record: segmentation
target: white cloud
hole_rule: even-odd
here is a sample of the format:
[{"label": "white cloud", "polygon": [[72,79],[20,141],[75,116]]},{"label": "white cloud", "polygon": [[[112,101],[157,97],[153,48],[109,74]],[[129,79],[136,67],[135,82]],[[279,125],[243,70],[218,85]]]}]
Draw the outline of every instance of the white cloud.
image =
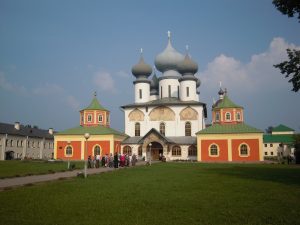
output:
[{"label": "white cloud", "polygon": [[259,54],[253,55],[248,63],[243,63],[236,59],[222,54],[216,57],[213,61],[209,63],[206,70],[200,73],[200,79],[202,80],[202,84],[208,88],[216,88],[221,80],[223,85],[223,86],[236,91],[250,92],[257,91],[265,87],[280,88],[286,86],[287,78],[284,82],[284,76],[280,74],[279,70],[272,66],[279,63],[287,58],[286,49],[289,48],[296,48],[296,46],[292,44],[288,44],[283,38],[274,38],[265,52]]},{"label": "white cloud", "polygon": [[130,76],[131,75],[126,72],[122,70],[120,71],[119,71],[116,73],[119,77],[124,78],[129,78]]},{"label": "white cloud", "polygon": [[37,87],[32,90],[32,93],[36,95],[45,95],[43,96],[55,95],[64,93],[64,89],[58,85],[56,84],[52,84],[46,83],[45,85]]},{"label": "white cloud", "polygon": [[23,86],[22,86],[15,84],[12,83],[8,81],[7,80],[4,73],[0,71],[0,88],[10,92],[14,92],[22,94],[28,94],[28,93],[27,89]]},{"label": "white cloud", "polygon": [[116,93],[116,89],[114,80],[113,79],[111,74],[107,72],[98,72],[94,75],[93,80],[94,84],[103,91],[107,91],[111,93]]},{"label": "white cloud", "polygon": [[80,106],[80,103],[79,102],[74,96],[70,95],[65,98],[66,103],[74,109],[78,110]]}]

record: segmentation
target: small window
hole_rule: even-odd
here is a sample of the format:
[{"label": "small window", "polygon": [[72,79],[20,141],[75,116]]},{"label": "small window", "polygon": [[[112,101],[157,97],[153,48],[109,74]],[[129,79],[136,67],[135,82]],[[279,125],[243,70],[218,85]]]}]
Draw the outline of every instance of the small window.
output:
[{"label": "small window", "polygon": [[219,155],[218,152],[218,146],[214,144],[210,146],[210,154],[208,155],[213,156],[218,156]]},{"label": "small window", "polygon": [[84,116],[82,114],[81,119],[82,124],[84,121]]},{"label": "small window", "polygon": [[73,152],[72,146],[67,146],[66,149],[66,154],[65,152],[66,156],[72,156]]},{"label": "small window", "polygon": [[273,147],[273,144],[270,144],[270,147]]},{"label": "small window", "polygon": [[197,149],[195,145],[191,145],[190,147],[189,145],[188,152],[188,156],[197,156]]},{"label": "small window", "polygon": [[185,125],[185,136],[191,136],[191,123],[190,122],[186,122]]},{"label": "small window", "polygon": [[142,89],[139,89],[139,98],[142,99]]},{"label": "small window", "polygon": [[161,92],[160,93],[162,99],[162,92],[163,90],[161,85]]},{"label": "small window", "polygon": [[189,87],[186,87],[187,98],[188,96],[189,98]]},{"label": "small window", "polygon": [[106,118],[106,123],[109,123],[109,115],[107,115]]},{"label": "small window", "polygon": [[248,154],[248,146],[246,144],[242,144],[240,148],[240,155],[243,156],[247,156]]},{"label": "small window", "polygon": [[265,147],[267,147],[267,144],[264,144]]},{"label": "small window", "polygon": [[138,149],[138,156],[142,156],[142,146],[139,146]]},{"label": "small window", "polygon": [[237,112],[236,117],[237,117],[237,121],[240,121],[241,119],[240,112]]},{"label": "small window", "polygon": [[13,147],[13,140],[10,141],[10,146]]},{"label": "small window", "polygon": [[98,145],[94,147],[94,155],[100,155],[101,150],[100,149],[100,145],[99,147]]},{"label": "small window", "polygon": [[179,98],[180,95],[178,94],[180,94],[179,90],[179,86],[177,86],[177,96],[179,100],[180,96]]},{"label": "small window", "polygon": [[98,122],[103,122],[103,116],[102,115],[98,115]]},{"label": "small window", "polygon": [[268,154],[268,152],[264,152],[265,156],[269,155]]},{"label": "small window", "polygon": [[165,136],[165,124],[164,123],[160,123],[160,133]]},{"label": "small window", "polygon": [[140,136],[140,123],[136,123],[135,126],[135,136]]},{"label": "small window", "polygon": [[90,113],[88,116],[88,122],[91,122],[92,120],[92,115]]},{"label": "small window", "polygon": [[216,116],[215,119],[217,122],[220,120],[220,115],[218,111],[215,116]]},{"label": "small window", "polygon": [[272,157],[273,156],[273,152],[271,152]]},{"label": "small window", "polygon": [[180,146],[176,146],[178,145],[174,146],[173,145],[172,152],[172,156],[181,156],[181,150]]},{"label": "small window", "polygon": [[170,99],[171,96],[171,85],[168,85],[168,95]]},{"label": "small window", "polygon": [[123,154],[131,155],[132,153],[132,148],[129,146],[124,146],[123,150]]},{"label": "small window", "polygon": [[231,120],[231,115],[228,111],[225,115],[226,120],[229,121]]}]

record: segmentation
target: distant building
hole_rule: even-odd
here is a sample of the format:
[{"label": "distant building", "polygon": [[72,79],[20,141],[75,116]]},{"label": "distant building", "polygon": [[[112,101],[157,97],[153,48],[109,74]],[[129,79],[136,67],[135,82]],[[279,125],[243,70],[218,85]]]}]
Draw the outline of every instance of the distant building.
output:
[{"label": "distant building", "polygon": [[149,80],[149,76],[153,73],[150,65],[146,64],[142,54],[138,63],[132,67],[132,74],[137,78],[133,81],[134,87],[135,99],[134,103],[121,106],[124,111],[125,125],[125,133],[130,137],[122,142],[122,153],[136,154],[141,158],[157,160],[162,155],[168,160],[197,160],[196,139],[196,132],[205,128],[206,108],[206,104],[199,101],[199,91],[200,81],[195,75],[198,70],[198,64],[191,59],[187,51],[185,56],[174,49],[171,43],[171,38],[169,32],[167,45],[163,52],[157,55],[155,59],[155,66],[162,74],[157,78],[155,71]]},{"label": "distant building", "polygon": [[263,161],[263,131],[250,126],[244,123],[244,109],[240,106],[231,101],[231,100],[228,96],[226,88],[224,92],[221,88],[219,94],[219,100],[212,106],[212,125],[198,132],[197,137],[198,161],[207,162],[248,162]]},{"label": "distant building", "polygon": [[53,129],[51,128],[48,130],[39,129],[39,128],[35,126],[25,125],[27,126],[21,125],[18,121],[14,124],[0,123],[0,160],[21,159],[27,158],[38,159],[49,159],[53,157],[53,146],[54,148],[53,139],[54,141],[53,133]]},{"label": "distant building", "polygon": [[264,148],[263,147],[264,155],[265,157],[280,156],[290,156],[294,157],[293,136],[295,134],[295,130],[284,125],[280,124],[272,129],[271,134],[264,134],[263,136]]},{"label": "distant building", "polygon": [[[121,145],[121,141],[125,139],[126,135],[114,129],[110,128],[110,112],[101,105],[100,104],[96,97],[96,92],[92,101],[89,106],[84,109],[80,110],[80,119],[79,126],[56,133],[54,137],[54,159],[73,160],[83,160],[90,156],[112,154],[116,152],[120,152]],[[86,141],[85,137],[86,132],[90,135]]]}]

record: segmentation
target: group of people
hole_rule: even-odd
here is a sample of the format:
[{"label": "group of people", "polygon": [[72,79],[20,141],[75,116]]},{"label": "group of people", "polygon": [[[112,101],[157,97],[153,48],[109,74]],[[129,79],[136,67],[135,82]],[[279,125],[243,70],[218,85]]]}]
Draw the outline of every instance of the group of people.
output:
[{"label": "group of people", "polygon": [[107,167],[113,168],[123,167],[127,167],[131,165],[134,167],[137,161],[137,157],[134,153],[133,155],[129,154],[121,154],[116,152],[113,156],[112,152],[110,155],[107,154],[101,157],[100,155],[95,155],[93,159],[92,158],[90,155],[88,158],[88,168],[92,168]]}]

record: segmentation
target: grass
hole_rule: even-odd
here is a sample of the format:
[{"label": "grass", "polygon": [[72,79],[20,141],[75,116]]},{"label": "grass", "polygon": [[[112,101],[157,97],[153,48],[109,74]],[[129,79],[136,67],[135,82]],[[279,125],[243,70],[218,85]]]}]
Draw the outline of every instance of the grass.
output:
[{"label": "grass", "polygon": [[160,163],[153,165],[120,170],[103,174],[90,176],[86,179],[78,178],[58,181],[4,191],[0,192],[0,223],[5,225],[14,224],[64,224],[92,224],[153,225],[157,224],[161,225],[228,224],[276,224],[291,225],[300,224],[300,167],[283,165],[213,164],[187,163]]},{"label": "grass", "polygon": [[[18,160],[12,160],[10,161],[0,161],[0,178],[16,177],[32,175],[41,174],[53,173],[61,171],[66,171],[68,168],[68,162],[62,161],[51,162],[39,160],[26,160],[22,161]],[[83,162],[72,162],[70,163],[75,164],[75,168],[83,168]]]}]

